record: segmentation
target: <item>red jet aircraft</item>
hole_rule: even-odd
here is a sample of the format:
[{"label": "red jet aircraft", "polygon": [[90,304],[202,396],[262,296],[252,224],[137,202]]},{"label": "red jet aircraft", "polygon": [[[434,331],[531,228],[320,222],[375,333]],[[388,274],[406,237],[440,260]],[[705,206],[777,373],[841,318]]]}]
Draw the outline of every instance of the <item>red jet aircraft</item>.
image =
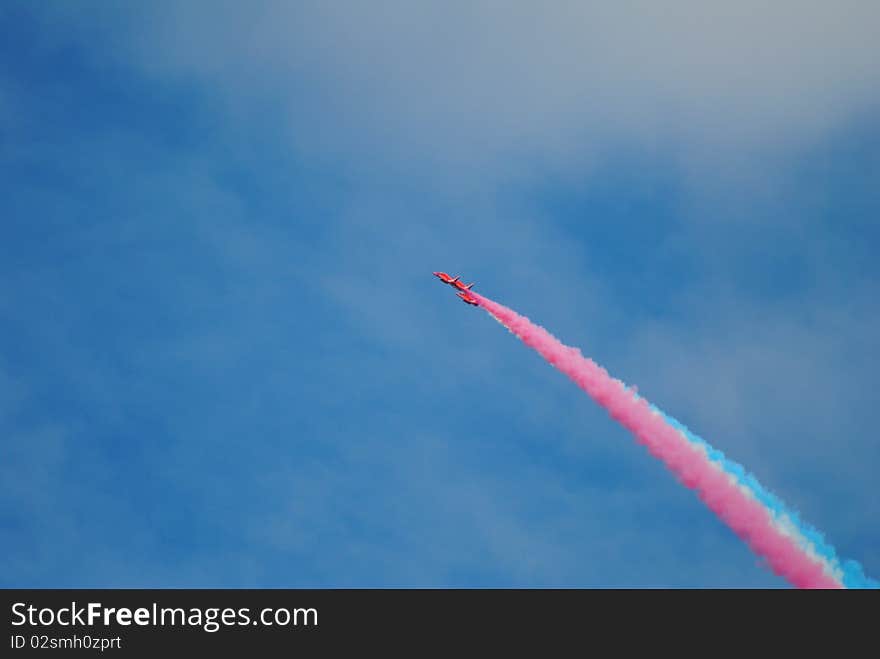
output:
[{"label": "red jet aircraft", "polygon": [[466,291],[472,288],[475,282],[467,285],[460,281],[460,277],[452,277],[446,273],[442,272],[434,272],[433,274],[439,278],[445,283],[454,287],[461,291]]},{"label": "red jet aircraft", "polygon": [[463,302],[474,306],[478,306],[479,304],[476,298],[468,292],[460,292],[456,295],[461,298]]}]

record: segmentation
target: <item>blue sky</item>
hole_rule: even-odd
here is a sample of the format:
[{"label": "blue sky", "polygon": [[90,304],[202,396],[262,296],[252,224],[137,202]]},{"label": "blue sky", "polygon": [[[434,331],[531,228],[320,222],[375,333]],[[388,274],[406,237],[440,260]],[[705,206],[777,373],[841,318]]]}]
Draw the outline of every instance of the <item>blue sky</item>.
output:
[{"label": "blue sky", "polygon": [[611,9],[584,3],[247,3],[5,3],[0,12],[0,348],[0,584],[7,587],[418,586],[782,587],[743,543],[580,391],[480,312],[461,304],[429,274],[435,269],[462,274],[483,293],[515,308],[593,358],[749,470],[872,576],[880,575],[880,441],[876,428],[880,319],[876,246],[880,236],[880,82],[877,3],[850,1],[821,7],[745,1],[723,8],[676,0],[660,11],[646,1]]}]

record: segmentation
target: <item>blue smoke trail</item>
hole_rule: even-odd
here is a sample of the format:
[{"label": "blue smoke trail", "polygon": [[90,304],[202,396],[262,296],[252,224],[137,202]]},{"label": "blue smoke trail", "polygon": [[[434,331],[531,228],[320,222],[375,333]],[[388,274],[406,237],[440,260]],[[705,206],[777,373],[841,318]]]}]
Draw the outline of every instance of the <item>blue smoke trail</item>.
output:
[{"label": "blue smoke trail", "polygon": [[722,470],[735,478],[738,483],[746,488],[764,505],[769,509],[778,520],[788,519],[800,535],[812,544],[814,551],[840,572],[842,583],[847,588],[873,588],[880,589],[880,582],[866,576],[861,565],[857,561],[849,560],[841,561],[832,546],[827,543],[820,532],[800,519],[798,514],[789,508],[776,496],[764,488],[753,475],[747,472],[743,466],[727,458],[722,451],[716,449],[677,420],[667,415],[654,405],[650,405],[653,411],[662,416],[666,422],[681,432],[690,442],[703,448],[713,462],[717,463]]}]

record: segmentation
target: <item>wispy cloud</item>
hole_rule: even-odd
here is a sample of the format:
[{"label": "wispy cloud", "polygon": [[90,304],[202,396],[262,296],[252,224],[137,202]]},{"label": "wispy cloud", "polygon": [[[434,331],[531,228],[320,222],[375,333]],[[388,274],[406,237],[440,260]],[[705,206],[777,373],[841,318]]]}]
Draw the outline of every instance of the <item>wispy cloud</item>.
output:
[{"label": "wispy cloud", "polygon": [[492,164],[484,176],[521,168],[509,160],[521,155],[582,160],[585,155],[610,148],[673,149],[718,162],[711,152],[769,151],[810,140],[879,102],[875,30],[880,11],[871,0],[851,0],[833,5],[787,1],[769,5],[752,1],[721,6],[683,0],[670,3],[632,2],[613,6],[568,2],[545,4],[531,2],[429,3],[288,3],[269,1],[247,6],[153,3],[127,27],[126,43],[147,71],[219,85],[230,103],[275,102],[293,119],[287,139],[314,152],[356,154],[362,166],[369,153],[381,149],[383,158],[434,167],[444,162],[467,165],[468,174]]}]

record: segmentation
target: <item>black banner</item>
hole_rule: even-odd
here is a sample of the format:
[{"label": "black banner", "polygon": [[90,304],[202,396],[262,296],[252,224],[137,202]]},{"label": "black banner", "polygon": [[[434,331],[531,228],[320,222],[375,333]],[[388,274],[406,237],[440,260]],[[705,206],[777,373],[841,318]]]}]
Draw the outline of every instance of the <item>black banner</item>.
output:
[{"label": "black banner", "polygon": [[[863,598],[849,593],[781,591],[543,590],[4,590],[7,631],[5,657],[31,652],[85,652],[119,656],[143,653],[278,650],[408,649],[419,655],[440,647],[465,649],[475,642],[497,648],[546,647],[569,643],[592,646],[599,642],[613,642],[616,648],[636,647],[650,639],[652,643],[674,643],[693,634],[720,634],[727,645],[763,633],[788,635],[786,624],[790,618],[797,636],[833,628],[833,612],[848,608],[845,599]],[[875,608],[864,599],[859,607]]]}]

